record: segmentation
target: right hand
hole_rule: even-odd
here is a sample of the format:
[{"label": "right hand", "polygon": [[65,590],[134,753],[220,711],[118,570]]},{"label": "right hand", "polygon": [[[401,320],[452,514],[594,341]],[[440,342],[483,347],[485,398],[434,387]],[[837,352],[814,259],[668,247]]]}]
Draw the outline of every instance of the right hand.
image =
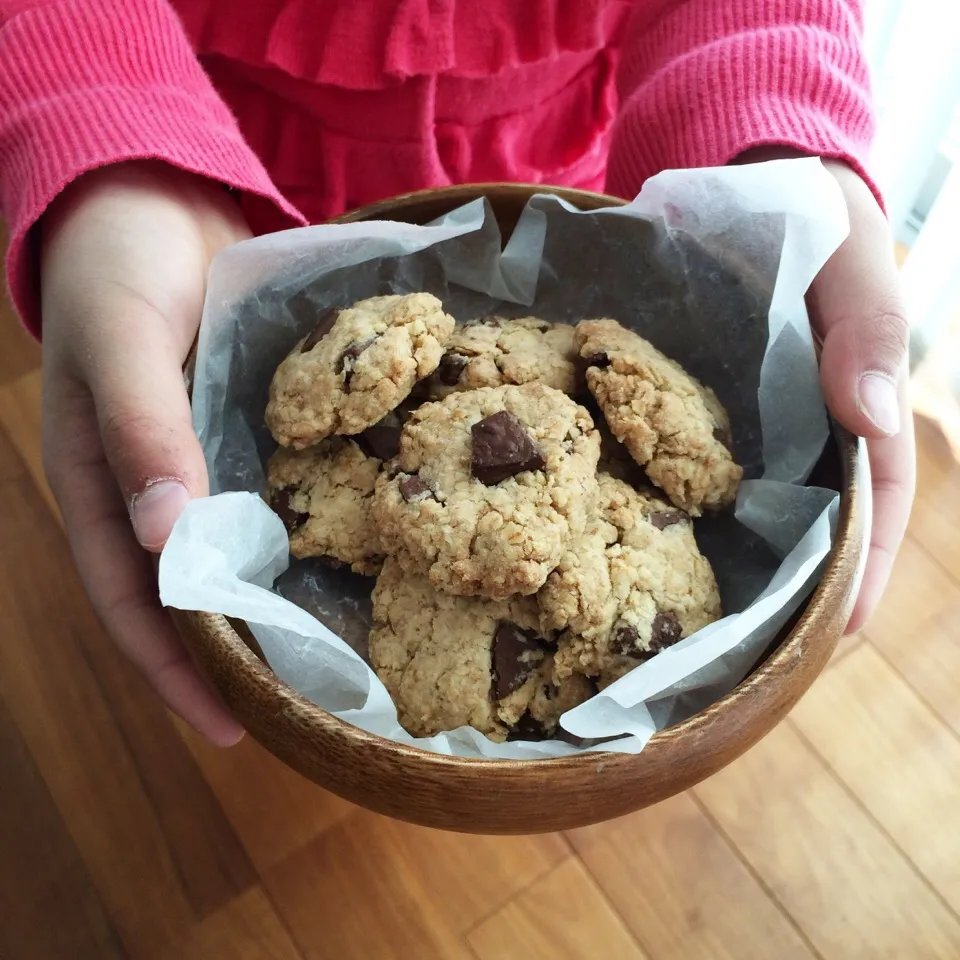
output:
[{"label": "right hand", "polygon": [[137,161],[102,168],[80,177],[59,196],[42,220],[41,287],[43,330],[43,446],[45,470],[61,510],[79,573],[95,609],[112,637],[172,710],[217,745],[237,743],[244,732],[194,666],[159,600],[153,553],[159,552],[188,500],[208,494],[205,460],[194,432],[181,370],[199,326],[209,263],[219,249],[251,235],[237,205],[222,186],[156,161]]}]

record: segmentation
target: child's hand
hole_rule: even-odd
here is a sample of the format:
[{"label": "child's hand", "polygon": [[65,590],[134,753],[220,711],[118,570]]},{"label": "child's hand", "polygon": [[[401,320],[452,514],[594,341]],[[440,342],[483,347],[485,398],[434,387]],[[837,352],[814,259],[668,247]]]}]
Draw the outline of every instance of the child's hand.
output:
[{"label": "child's hand", "polygon": [[851,168],[842,162],[826,161],[826,165],[839,182],[847,201],[851,234],[822,270],[812,285],[808,297],[812,321],[825,340],[821,360],[821,381],[827,405],[839,422],[858,435],[868,438],[869,459],[872,475],[873,521],[867,568],[848,632],[859,630],[875,610],[887,583],[909,519],[916,483],[916,461],[913,420],[908,395],[908,363],[909,329],[900,295],[898,273],[888,224],[871,190]]},{"label": "child's hand", "polygon": [[[873,490],[873,526],[866,572],[848,632],[859,630],[873,613],[885,587],[907,525],[915,489],[916,473],[913,421],[907,394],[909,329],[900,295],[898,276],[888,224],[871,190],[848,164],[827,159],[824,164],[836,178],[845,196],[850,220],[850,235],[821,271],[809,290],[808,301],[812,322],[823,338],[821,381],[827,405],[838,421],[854,433],[867,438]],[[778,148],[759,148],[739,158],[740,163],[799,156],[799,152]]]},{"label": "child's hand", "polygon": [[158,553],[188,499],[208,493],[205,461],[194,433],[181,370],[199,325],[209,262],[219,249],[250,234],[236,204],[223,187],[159,163],[139,162],[108,167],[85,175],[61,195],[43,220],[41,283],[43,326],[43,441],[45,469],[61,508],[80,575],[98,613],[113,638],[173,710],[216,744],[232,744],[243,732],[194,668],[158,598],[154,564],[141,546]]}]

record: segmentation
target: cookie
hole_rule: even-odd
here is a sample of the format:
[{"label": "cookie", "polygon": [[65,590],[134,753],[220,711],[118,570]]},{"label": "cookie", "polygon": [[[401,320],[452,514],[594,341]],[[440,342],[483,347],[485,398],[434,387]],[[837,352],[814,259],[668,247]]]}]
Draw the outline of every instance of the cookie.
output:
[{"label": "cookie", "polygon": [[517,385],[536,381],[571,395],[575,393],[577,386],[576,352],[573,327],[565,324],[552,324],[534,317],[508,319],[492,316],[458,326],[446,345],[444,354],[437,369],[428,380],[429,396],[434,399],[441,399],[453,392],[512,384]]},{"label": "cookie", "polygon": [[558,562],[569,541],[583,532],[589,504],[595,496],[599,438],[588,412],[562,393],[539,383],[460,392],[416,409],[402,430],[399,453],[378,480],[373,506],[376,525],[386,552],[397,556],[408,569],[428,576],[434,587],[460,595],[478,595],[498,599],[535,593]]},{"label": "cookie", "polygon": [[583,535],[571,544],[538,595],[543,633],[561,632],[554,666],[559,679],[576,672],[600,678],[603,685],[612,681],[661,650],[721,617],[720,599],[712,568],[697,547],[690,516],[656,496],[640,493],[622,481],[602,474],[599,481],[599,495]]},{"label": "cookie", "polygon": [[406,572],[400,562],[388,558],[373,593],[373,626],[369,642],[370,662],[395,702],[401,726],[414,736],[428,736],[469,724],[494,741],[542,739],[554,735],[560,715],[588,698],[594,691],[593,685],[583,676],[570,676],[558,684],[553,682],[553,647],[539,634],[536,602],[530,597],[499,601],[461,597],[437,591],[425,577]]},{"label": "cookie", "polygon": [[381,424],[354,439],[331,437],[306,450],[296,451],[282,448],[273,455],[267,465],[267,501],[287,527],[291,552],[296,558],[321,557],[335,564],[349,565],[355,573],[375,575],[382,565],[383,555],[370,509],[376,481],[383,460],[397,451],[400,427]]},{"label": "cookie", "polygon": [[443,345],[454,329],[454,319],[445,313],[439,300],[427,293],[373,297],[344,310],[332,310],[322,317],[314,331],[302,340],[278,368],[272,380],[265,421],[279,444],[301,449],[334,434],[356,435],[381,420],[407,397],[417,382],[435,371],[443,354]]},{"label": "cookie", "polygon": [[616,439],[622,442],[654,483],[663,490],[676,506],[698,517],[704,509],[723,509],[734,501],[743,471],[735,462],[730,449],[730,426],[727,414],[713,393],[638,335],[609,319],[582,321],[575,330],[575,339],[580,356],[586,364],[586,381]]}]

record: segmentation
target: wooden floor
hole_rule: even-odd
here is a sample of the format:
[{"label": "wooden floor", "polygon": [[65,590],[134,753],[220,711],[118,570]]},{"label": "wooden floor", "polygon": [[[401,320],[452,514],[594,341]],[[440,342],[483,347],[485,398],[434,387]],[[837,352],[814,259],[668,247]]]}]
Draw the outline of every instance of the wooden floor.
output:
[{"label": "wooden floor", "polygon": [[960,958],[960,471],[935,429],[921,422],[920,496],[889,596],[866,636],[845,642],[835,661],[790,718],[744,758],[691,792],[623,820],[563,835],[502,839],[448,835],[395,823],[352,807],[304,782],[248,740],[229,752],[210,749],[167,715],[114,652],[83,597],[40,467],[38,352],[8,321],[0,334],[0,959],[168,958],[192,960],[441,958],[483,960],[593,958],[776,960]]}]

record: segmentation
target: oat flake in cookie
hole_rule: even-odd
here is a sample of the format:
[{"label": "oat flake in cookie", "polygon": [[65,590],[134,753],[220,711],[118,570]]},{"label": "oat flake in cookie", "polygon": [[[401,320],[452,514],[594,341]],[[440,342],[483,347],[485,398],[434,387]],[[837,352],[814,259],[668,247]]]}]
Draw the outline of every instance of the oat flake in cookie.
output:
[{"label": "oat flake in cookie", "polygon": [[376,423],[408,397],[415,384],[438,368],[444,345],[454,328],[454,319],[445,313],[438,298],[426,293],[373,297],[344,310],[331,311],[318,319],[318,327],[300,343],[278,368],[272,380],[265,421],[279,444],[301,449],[334,434],[357,434]]},{"label": "oat flake in cookie", "polygon": [[[354,439],[332,437],[304,451],[278,450],[267,464],[267,500],[287,527],[291,552],[296,558],[321,557],[334,564],[348,565],[354,572],[366,575],[376,574],[382,565],[383,554],[371,516],[370,508],[376,480],[382,460],[372,454],[372,448],[362,436]],[[385,454],[396,447],[384,433],[379,433],[375,442]]]},{"label": "oat flake in cookie", "polygon": [[534,317],[509,319],[491,316],[457,326],[446,345],[444,354],[437,369],[427,382],[429,394],[432,399],[441,399],[453,392],[512,384],[517,385],[536,381],[571,395],[576,392],[577,382],[576,352],[573,327],[565,324],[552,324]]},{"label": "oat flake in cookie", "polygon": [[690,517],[657,496],[640,493],[622,481],[601,474],[598,500],[582,536],[572,543],[538,595],[542,631],[561,631],[555,667],[558,678],[577,672],[600,678],[601,685],[609,683],[666,647],[721,617],[720,599],[712,568],[697,547]]},{"label": "oat flake in cookie", "polygon": [[723,509],[735,500],[743,469],[735,463],[730,448],[730,428],[728,415],[712,392],[641,337],[611,319],[582,321],[576,328],[576,343],[581,357],[587,366],[586,377],[588,387],[598,403],[614,436],[621,441],[653,482],[663,490],[675,505],[698,517],[704,509]]},{"label": "oat flake in cookie", "polygon": [[399,456],[388,464],[378,482],[374,504],[375,522],[386,552],[397,555],[408,569],[427,575],[434,587],[460,595],[478,595],[498,599],[536,592],[560,558],[570,539],[583,532],[587,507],[595,496],[599,438],[588,412],[557,390],[536,383],[454,393],[441,402],[426,404],[413,413],[402,431]]},{"label": "oat flake in cookie", "polygon": [[501,601],[453,596],[436,590],[425,577],[403,571],[401,563],[388,558],[373,593],[374,624],[369,643],[371,663],[396,704],[401,725],[414,736],[428,736],[469,724],[496,742],[511,739],[541,739],[554,735],[560,715],[587,699],[594,691],[592,683],[582,676],[571,676],[557,684],[552,679],[553,648],[538,632],[536,603],[531,597]]}]

